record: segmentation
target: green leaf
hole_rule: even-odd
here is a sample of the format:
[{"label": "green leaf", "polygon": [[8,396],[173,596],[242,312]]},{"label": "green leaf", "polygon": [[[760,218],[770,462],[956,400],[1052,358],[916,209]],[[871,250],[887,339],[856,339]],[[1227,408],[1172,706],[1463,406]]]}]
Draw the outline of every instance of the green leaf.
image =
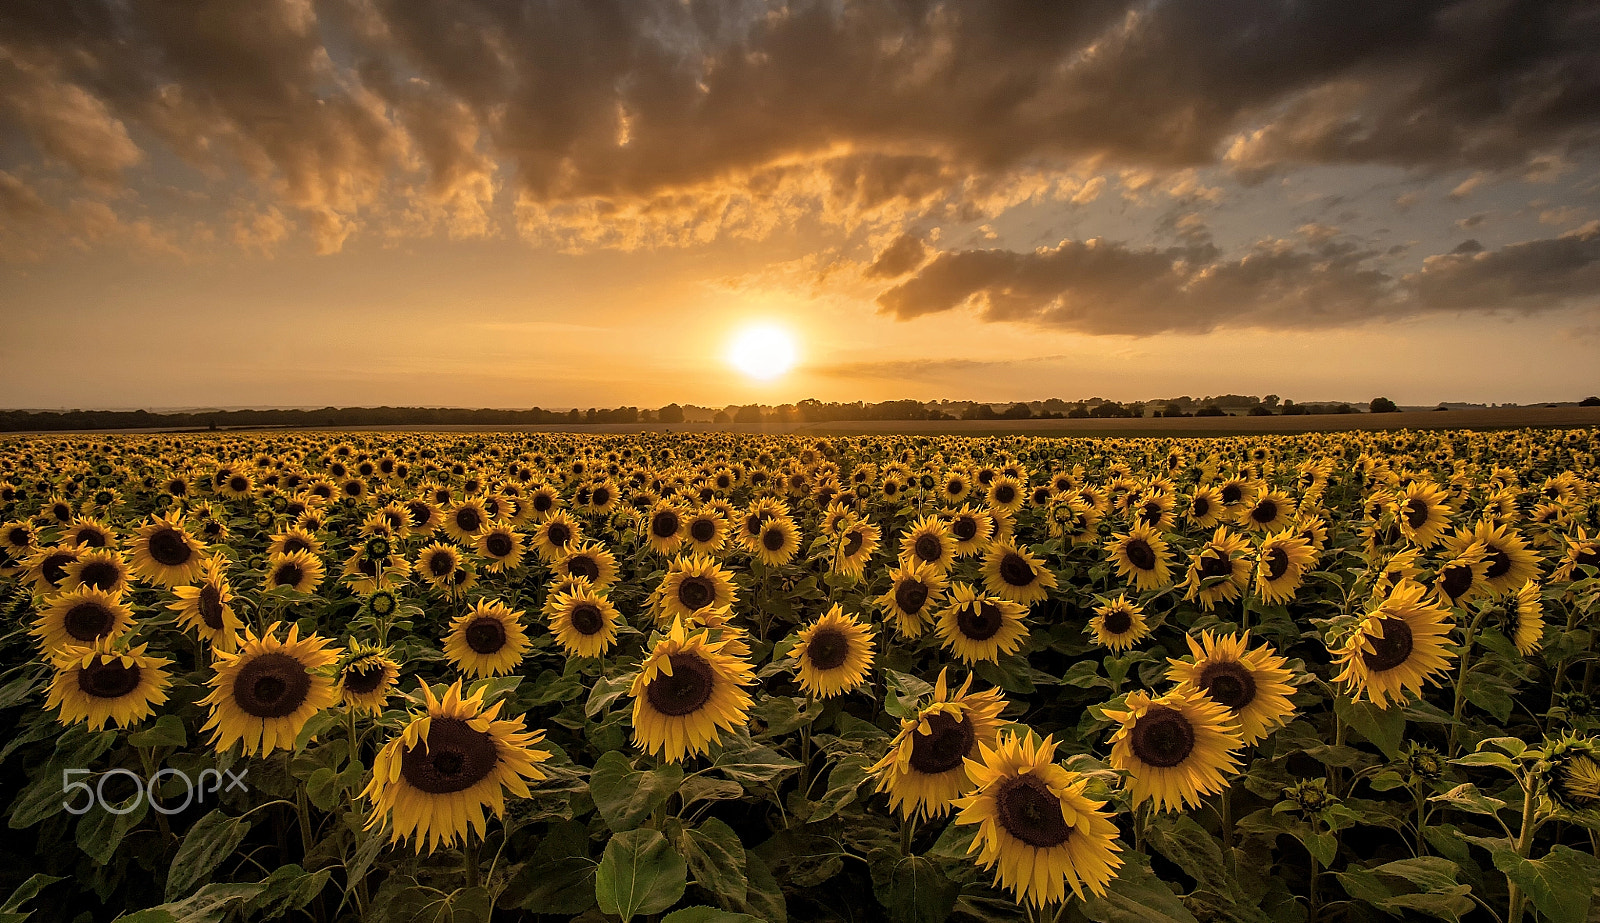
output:
[{"label": "green leaf", "polygon": [[163,746],[184,747],[187,743],[187,733],[182,719],[176,715],[166,714],[157,719],[153,725],[139,732],[129,735],[128,741],[136,747],[158,747]]},{"label": "green leaf", "polygon": [[695,882],[708,893],[715,895],[719,903],[736,905],[744,901],[747,895],[747,856],[736,832],[719,818],[709,818],[695,828],[685,828],[675,818],[668,822],[668,836],[686,860]]},{"label": "green leaf", "polygon": [[1507,807],[1506,802],[1482,794],[1473,783],[1463,783],[1443,793],[1429,797],[1429,802],[1443,802],[1468,812],[1493,816],[1500,810]]},{"label": "green leaf", "polygon": [[961,885],[945,876],[936,863],[924,857],[912,855],[902,857],[893,864],[886,883],[875,888],[877,898],[888,910],[888,916],[892,923],[940,923],[948,918],[961,891]]},{"label": "green leaf", "polygon": [[0,913],[14,913],[19,912],[23,904],[37,896],[40,891],[52,884],[66,879],[61,876],[54,876],[41,873],[37,873],[31,876],[14,890],[10,896],[0,908]]},{"label": "green leaf", "polygon": [[1540,912],[1553,923],[1584,923],[1588,918],[1593,889],[1600,874],[1600,863],[1593,857],[1558,844],[1542,859],[1534,860],[1517,856],[1515,850],[1496,850],[1493,855],[1495,866],[1522,889]]},{"label": "green leaf", "polygon": [[74,836],[79,846],[95,863],[108,864],[124,836],[141,822],[149,811],[149,802],[143,790],[137,790],[120,804],[108,806],[98,806],[79,819]]},{"label": "green leaf", "polygon": [[1196,881],[1200,887],[1226,894],[1230,889],[1230,878],[1227,873],[1223,855],[1217,840],[1190,817],[1179,813],[1164,813],[1154,817],[1146,827],[1146,837],[1150,846]]},{"label": "green leaf", "polygon": [[813,824],[834,815],[855,801],[861,785],[868,780],[871,761],[859,754],[851,754],[840,759],[831,766],[828,778],[828,788],[816,804],[816,809],[809,819]]},{"label": "green leaf", "polygon": [[768,738],[783,736],[815,721],[822,711],[821,706],[812,702],[787,696],[770,696],[760,701],[750,712],[750,718],[759,723],[763,728],[755,737]]},{"label": "green leaf", "polygon": [[169,901],[175,900],[210,878],[214,870],[233,853],[250,829],[251,823],[243,818],[231,818],[218,809],[212,811],[195,824],[186,835],[173,860],[168,876],[165,894]]},{"label": "green leaf", "polygon": [[1106,895],[1097,897],[1091,896],[1080,905],[1085,917],[1098,923],[1197,923],[1196,919],[1167,885],[1151,871],[1148,858],[1141,854],[1125,851],[1122,855],[1124,863],[1108,886]]},{"label": "green leaf", "polygon": [[723,779],[716,779],[701,775],[685,777],[678,790],[680,797],[685,808],[696,801],[716,801],[737,800],[745,796],[745,789],[739,783]]},{"label": "green leaf", "polygon": [[1516,764],[1505,753],[1480,751],[1460,757],[1451,761],[1453,765],[1468,767],[1494,767],[1510,772],[1515,772]]},{"label": "green leaf", "polygon": [[746,784],[760,783],[772,780],[785,773],[799,768],[801,764],[753,741],[748,737],[742,735],[726,739],[723,750],[714,763],[728,778]]},{"label": "green leaf", "polygon": [[509,904],[541,913],[577,915],[594,906],[596,900],[595,879],[597,864],[589,855],[589,837],[586,825],[576,821],[552,823],[530,860],[511,877],[504,898]]},{"label": "green leaf", "polygon": [[619,915],[627,923],[636,915],[659,913],[669,908],[683,896],[687,883],[687,864],[683,857],[674,851],[660,832],[649,829],[636,829],[613,835],[607,845],[595,879],[596,898],[602,912]]},{"label": "green leaf", "polygon": [[1376,746],[1391,760],[1397,760],[1404,735],[1406,719],[1403,711],[1397,707],[1382,709],[1372,703],[1356,701],[1347,696],[1340,696],[1334,701],[1337,717]]},{"label": "green leaf", "polygon": [[[1460,869],[1451,860],[1440,857],[1420,857],[1391,862],[1371,868],[1351,867],[1335,875],[1351,897],[1401,917],[1410,917],[1414,911],[1456,922],[1475,907],[1469,895],[1471,886],[1455,881]],[[1417,891],[1396,890],[1390,880],[1404,881]]]},{"label": "green leaf", "polygon": [[650,771],[635,770],[627,756],[619,751],[609,751],[601,756],[591,772],[589,791],[597,807],[612,832],[622,832],[638,827],[677,790],[684,778],[681,765],[672,764]]},{"label": "green leaf", "polygon": [[261,882],[262,891],[249,900],[245,908],[245,916],[260,914],[264,919],[273,919],[304,908],[322,891],[331,876],[331,869],[325,869],[309,874],[297,864],[290,864],[277,869]]},{"label": "green leaf", "polygon": [[259,883],[214,883],[207,885],[184,900],[167,903],[126,916],[118,917],[118,923],[220,923],[234,906],[255,896],[264,886]]},{"label": "green leaf", "polygon": [[731,912],[703,905],[678,910],[664,917],[661,923],[761,923],[760,919],[748,914]]},{"label": "green leaf", "polygon": [[34,691],[36,685],[34,677],[23,676],[0,688],[0,709],[10,708],[21,703]]},{"label": "green leaf", "polygon": [[769,923],[787,923],[788,919],[785,898],[782,889],[766,864],[758,855],[750,851],[747,855],[748,889],[746,899],[739,909]]}]

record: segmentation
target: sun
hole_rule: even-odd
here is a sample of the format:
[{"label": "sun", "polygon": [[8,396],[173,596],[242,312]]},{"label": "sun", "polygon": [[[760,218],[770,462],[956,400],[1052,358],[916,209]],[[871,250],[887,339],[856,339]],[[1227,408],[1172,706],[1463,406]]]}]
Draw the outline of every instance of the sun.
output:
[{"label": "sun", "polygon": [[796,340],[788,330],[773,324],[759,324],[745,327],[731,341],[727,354],[728,362],[735,368],[754,379],[769,380],[781,376],[792,368],[797,358]]}]

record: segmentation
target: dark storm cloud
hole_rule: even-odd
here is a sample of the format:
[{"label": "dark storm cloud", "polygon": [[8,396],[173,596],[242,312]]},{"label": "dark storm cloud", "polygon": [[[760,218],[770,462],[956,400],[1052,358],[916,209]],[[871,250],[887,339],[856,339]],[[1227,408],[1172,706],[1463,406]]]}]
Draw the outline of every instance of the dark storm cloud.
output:
[{"label": "dark storm cloud", "polygon": [[1345,240],[1328,239],[1305,248],[1282,241],[1262,242],[1240,258],[1224,258],[1210,245],[1138,249],[1097,240],[1067,241],[1031,252],[976,250],[943,252],[908,279],[879,295],[880,310],[900,319],[971,307],[983,320],[1024,322],[1086,334],[1150,335],[1170,332],[1203,333],[1224,327],[1292,330],[1345,326],[1377,318],[1392,319],[1439,311],[1543,311],[1600,297],[1600,221],[1559,237],[1525,242],[1487,251],[1472,240],[1450,252],[1426,258],[1420,270],[1397,278],[1380,267],[1376,255]]}]

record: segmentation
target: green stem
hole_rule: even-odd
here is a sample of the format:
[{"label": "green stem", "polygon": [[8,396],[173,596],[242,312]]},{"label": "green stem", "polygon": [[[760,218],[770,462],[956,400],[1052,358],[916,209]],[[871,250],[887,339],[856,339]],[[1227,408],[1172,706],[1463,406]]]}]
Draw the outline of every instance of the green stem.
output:
[{"label": "green stem", "polygon": [[463,850],[463,857],[467,888],[477,888],[480,883],[479,851],[480,845],[475,833],[468,829]]},{"label": "green stem", "polygon": [[1466,682],[1474,639],[1486,612],[1481,611],[1470,621],[1464,631],[1462,653],[1461,651],[1457,680],[1455,685],[1453,719],[1450,731],[1447,756],[1454,759],[1458,753],[1460,732],[1466,699]]},{"label": "green stem", "polygon": [[[1533,835],[1536,828],[1535,815],[1539,783],[1536,779],[1529,777],[1523,780],[1525,793],[1521,825],[1517,843],[1517,855],[1524,859],[1529,857],[1533,842]],[[1506,919],[1507,923],[1521,923],[1522,915],[1525,903],[1525,896],[1516,882],[1508,878],[1508,911]]]}]

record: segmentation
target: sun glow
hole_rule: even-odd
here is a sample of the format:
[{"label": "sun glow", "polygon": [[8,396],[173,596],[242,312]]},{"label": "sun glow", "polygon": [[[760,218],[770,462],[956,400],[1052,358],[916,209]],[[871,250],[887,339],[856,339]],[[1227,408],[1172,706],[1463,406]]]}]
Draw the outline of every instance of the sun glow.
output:
[{"label": "sun glow", "polygon": [[760,324],[746,327],[739,332],[730,343],[727,354],[729,364],[750,377],[761,380],[775,379],[790,370],[796,362],[797,350],[794,336],[783,327],[772,324]]}]

